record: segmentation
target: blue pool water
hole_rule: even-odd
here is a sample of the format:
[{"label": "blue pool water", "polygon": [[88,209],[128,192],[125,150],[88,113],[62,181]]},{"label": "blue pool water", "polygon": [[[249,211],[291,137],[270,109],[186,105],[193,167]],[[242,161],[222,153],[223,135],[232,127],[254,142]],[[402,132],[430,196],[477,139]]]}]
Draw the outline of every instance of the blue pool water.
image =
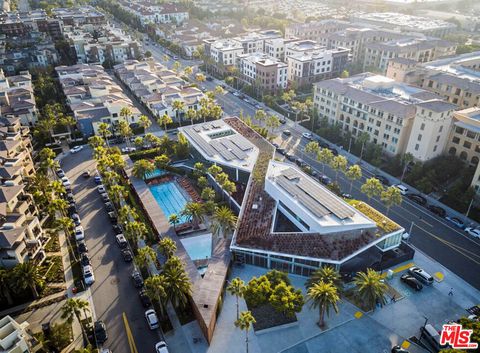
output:
[{"label": "blue pool water", "polygon": [[185,249],[192,260],[198,260],[212,257],[211,256],[212,248],[212,234],[206,234],[202,235],[185,238],[182,238],[181,241]]},{"label": "blue pool water", "polygon": [[180,214],[184,208],[187,202],[191,201],[184,191],[181,190],[181,188],[176,181],[171,181],[163,183],[154,185],[152,185],[149,187],[155,199],[159,205],[166,217],[169,218],[173,214],[177,214],[180,219],[180,224],[188,221],[187,217],[181,217]]},{"label": "blue pool water", "polygon": [[158,168],[157,167],[154,171],[147,173],[145,173],[145,175],[144,179],[146,180],[154,178],[166,174],[166,171]]}]

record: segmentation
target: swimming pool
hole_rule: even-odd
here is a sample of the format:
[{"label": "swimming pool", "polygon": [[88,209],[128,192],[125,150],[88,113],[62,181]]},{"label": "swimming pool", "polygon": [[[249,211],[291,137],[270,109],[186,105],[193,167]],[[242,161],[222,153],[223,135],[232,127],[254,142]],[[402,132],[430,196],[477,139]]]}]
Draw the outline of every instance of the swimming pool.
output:
[{"label": "swimming pool", "polygon": [[156,177],[161,176],[167,173],[166,171],[162,169],[157,168],[151,172],[149,172],[145,173],[144,179],[146,180],[151,179]]},{"label": "swimming pool", "polygon": [[212,247],[212,234],[205,234],[201,235],[185,238],[180,239],[188,254],[192,260],[197,260],[209,258],[211,257]]},{"label": "swimming pool", "polygon": [[171,181],[149,186],[150,190],[166,217],[169,218],[171,214],[176,214],[180,219],[180,224],[188,221],[188,217],[182,217],[180,214],[184,208],[187,203],[192,200],[187,196],[185,191],[181,190],[180,185],[175,181]]}]

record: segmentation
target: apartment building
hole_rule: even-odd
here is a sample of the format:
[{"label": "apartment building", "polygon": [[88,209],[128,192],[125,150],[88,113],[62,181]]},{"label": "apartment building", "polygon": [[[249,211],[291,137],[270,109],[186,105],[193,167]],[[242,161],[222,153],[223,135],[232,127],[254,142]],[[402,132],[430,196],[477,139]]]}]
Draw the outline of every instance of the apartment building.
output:
[{"label": "apartment building", "polygon": [[480,155],[480,107],[473,107],[454,112],[453,123],[445,150],[446,154],[457,156],[466,163],[472,166],[478,166]]},{"label": "apartment building", "polygon": [[139,20],[142,25],[153,24],[168,23],[181,24],[189,19],[189,14],[186,8],[181,4],[176,2],[164,3],[158,3],[154,1],[145,0],[131,1],[123,1],[118,1],[119,5],[125,10],[135,15]]},{"label": "apartment building", "polygon": [[75,28],[70,32],[65,32],[65,37],[73,46],[77,55],[77,59],[79,63],[89,63],[102,64],[106,62],[113,64],[122,62],[128,60],[139,58],[141,54],[140,48],[140,44],[122,30],[111,26],[107,26],[93,31],[83,28]]},{"label": "apartment building", "polygon": [[229,66],[233,66],[236,64],[238,55],[243,54],[244,52],[244,48],[242,44],[237,41],[232,39],[227,39],[217,40],[212,39],[212,40],[204,40],[205,54],[211,58],[215,64],[215,68],[220,72],[224,72]]},{"label": "apartment building", "polygon": [[346,68],[349,62],[349,50],[341,48],[335,49],[328,49],[311,40],[299,40],[287,44],[285,50],[285,55],[288,68],[288,78],[289,82],[293,83],[299,87],[303,87],[321,80],[332,78],[340,75],[342,71]]},{"label": "apartment building", "polygon": [[340,124],[344,132],[349,131],[354,137],[364,132],[370,136],[370,141],[380,146],[388,155],[403,154],[409,152],[419,161],[425,161],[433,158],[443,153],[448,138],[449,130],[455,105],[444,101],[442,97],[426,90],[400,83],[386,77],[369,73],[364,73],[345,79],[336,79],[319,82],[314,85],[314,104],[318,111],[320,117],[325,118],[332,124]]},{"label": "apartment building", "polygon": [[[121,88],[105,71],[103,67],[99,65],[78,64],[73,66],[60,66],[55,68],[62,88],[79,129],[85,137],[89,137],[98,133],[98,127],[100,123],[104,122],[110,125],[113,133],[116,133],[117,127],[121,120],[125,121],[131,125],[137,123],[141,114]],[[131,116],[122,116],[120,113],[123,108],[129,108],[131,112]]]},{"label": "apartment building", "polygon": [[365,50],[364,69],[373,68],[383,73],[386,73],[389,60],[400,57],[402,58],[415,60],[420,63],[432,61],[445,56],[454,55],[456,51],[456,45],[451,42],[439,39],[425,37],[423,38],[410,37],[381,43],[373,42],[367,44]]},{"label": "apartment building", "polygon": [[275,30],[266,30],[262,31],[256,32],[251,32],[244,35],[232,38],[235,41],[241,44],[243,48],[243,53],[250,54],[261,52],[265,52],[265,44],[267,40],[282,39],[283,38],[281,31]]},{"label": "apartment building", "polygon": [[353,15],[349,18],[352,22],[371,26],[378,26],[384,28],[398,30],[405,32],[410,32],[421,33],[427,36],[438,37],[442,38],[456,30],[456,25],[452,23],[441,20],[418,16],[392,12],[384,12],[364,13],[360,12]]},{"label": "apartment building", "polygon": [[455,56],[449,57],[422,64],[417,62],[416,66],[412,63],[401,65],[393,61],[388,65],[387,72],[387,76],[396,80],[413,84],[443,96],[445,100],[458,106],[463,109],[480,105],[480,52],[474,52]]},{"label": "apartment building", "polygon": [[19,12],[17,11],[0,14],[0,33],[9,36],[15,37],[27,35],[30,31],[46,33],[55,39],[61,39],[63,32],[63,24],[61,20],[49,17],[45,10],[37,9],[26,12]]},{"label": "apartment building", "polygon": [[3,70],[0,69],[0,112],[2,117],[13,118],[19,119],[22,125],[29,126],[33,126],[36,122],[38,118],[38,113],[36,107],[32,84],[32,77],[28,71],[22,71],[19,75],[13,76],[5,77]]},{"label": "apartment building", "polygon": [[[198,110],[200,107],[200,100],[206,96],[196,87],[187,86],[187,83],[174,72],[163,65],[158,63],[153,60],[142,61],[132,60],[115,66],[115,74],[144,105],[149,109],[151,113],[157,117],[161,117],[165,114],[169,115],[173,121],[179,121],[186,120],[185,112],[189,109]],[[183,102],[185,107],[182,112],[177,112],[173,107],[173,101],[179,101]]]},{"label": "apartment building", "polygon": [[28,353],[36,351],[40,348],[37,344],[38,342],[26,331],[29,325],[26,321],[20,324],[8,315],[0,319],[0,347],[2,347],[2,352],[9,353]]},{"label": "apartment building", "polygon": [[315,41],[323,45],[327,45],[327,35],[333,33],[337,32],[346,28],[350,26],[350,22],[333,19],[326,19],[326,20],[307,22],[309,23],[297,23],[286,26],[285,31],[285,38],[290,39],[288,38],[306,39]]},{"label": "apartment building", "polygon": [[287,87],[288,79],[287,70],[288,72],[288,67],[285,63],[270,57],[262,53],[257,53],[255,54],[242,54],[238,56],[238,66],[243,80],[253,86],[260,91],[266,93],[274,93]]},{"label": "apartment building", "polygon": [[73,26],[73,27],[90,25],[95,27],[99,27],[107,24],[107,20],[104,14],[91,6],[77,6],[79,7],[63,8],[56,8],[52,9],[52,17],[61,21],[64,27],[69,26]]}]

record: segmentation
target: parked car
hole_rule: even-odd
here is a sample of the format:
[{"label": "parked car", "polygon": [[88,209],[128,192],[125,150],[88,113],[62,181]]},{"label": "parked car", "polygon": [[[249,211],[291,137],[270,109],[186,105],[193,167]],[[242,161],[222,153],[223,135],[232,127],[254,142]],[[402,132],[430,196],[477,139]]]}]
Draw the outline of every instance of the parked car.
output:
[{"label": "parked car", "polygon": [[426,271],[419,267],[414,266],[408,269],[408,273],[416,278],[421,282],[427,285],[432,285],[434,281],[433,277],[428,273]]},{"label": "parked car", "polygon": [[65,171],[64,173],[63,169],[58,169],[57,168],[56,173],[59,178],[62,178],[66,176]]},{"label": "parked car", "polygon": [[313,139],[313,135],[311,133],[307,132],[303,133],[302,132],[302,137],[308,140],[312,140]]},{"label": "parked car", "polygon": [[287,122],[285,118],[280,118],[279,121],[282,125],[286,124],[286,122]]},{"label": "parked car", "polygon": [[128,153],[135,152],[136,150],[136,148],[134,147],[125,147],[121,149],[121,152],[124,153]]},{"label": "parked car", "polygon": [[77,242],[77,246],[78,252],[81,254],[89,252],[86,244],[84,240],[82,240]]},{"label": "parked car", "polygon": [[287,153],[286,152],[285,156],[287,160],[291,161],[295,161],[296,159],[296,158],[293,154]]},{"label": "parked car", "polygon": [[111,212],[115,210],[113,204],[110,202],[106,202],[105,205],[105,209],[108,211],[106,212]]},{"label": "parked car", "polygon": [[390,183],[388,179],[382,175],[379,174],[375,174],[374,177],[375,178],[380,181],[383,185],[388,186],[390,185]]},{"label": "parked car", "polygon": [[290,130],[283,130],[282,134],[286,136],[291,136],[291,134],[292,134]]},{"label": "parked car", "polygon": [[148,295],[147,294],[145,289],[141,289],[139,292],[139,296],[143,306],[146,308],[149,308],[151,305],[152,304],[150,299]]},{"label": "parked car", "polygon": [[400,184],[394,184],[396,185],[392,185],[401,191],[400,192],[402,195],[406,195],[408,191],[408,188]]},{"label": "parked car", "polygon": [[206,80],[210,82],[211,81],[213,81],[213,78],[211,76],[207,76],[206,79]]},{"label": "parked car", "polygon": [[155,345],[156,353],[169,353],[168,348],[167,350],[167,345],[164,341],[160,341]]},{"label": "parked car", "polygon": [[91,262],[89,257],[87,253],[82,253],[80,257],[80,259],[82,266],[86,266],[91,265]]},{"label": "parked car", "polygon": [[97,186],[97,191],[101,194],[106,193],[106,190],[103,184],[101,184]]},{"label": "parked car", "polygon": [[60,179],[62,183],[65,187],[67,186],[71,186],[71,184],[68,177],[66,176],[65,176]]},{"label": "parked car", "polygon": [[151,330],[157,329],[159,326],[159,322],[156,314],[154,309],[150,309],[145,312],[145,317],[148,325]]},{"label": "parked car", "polygon": [[328,185],[332,183],[331,177],[330,179],[329,177],[325,175],[321,175],[319,178],[319,181],[325,185]]},{"label": "parked car", "polygon": [[281,154],[281,155],[285,155],[286,153],[286,149],[284,148],[277,148],[277,152]]},{"label": "parked car", "polygon": [[329,148],[332,153],[334,156],[338,156],[338,151],[334,148]]},{"label": "parked car", "polygon": [[418,279],[408,273],[406,273],[402,275],[400,279],[403,282],[413,289],[417,291],[421,291],[423,288],[423,286]]},{"label": "parked car", "polygon": [[278,143],[274,142],[271,144],[277,149],[280,147]]},{"label": "parked car", "polygon": [[66,200],[70,203],[74,202],[72,203],[76,202],[75,201],[73,193],[67,193],[66,196]]},{"label": "parked car", "polygon": [[128,243],[124,235],[123,234],[120,234],[116,235],[116,240],[118,245],[123,249],[127,247],[128,245]]},{"label": "parked car", "polygon": [[441,217],[445,217],[446,215],[446,210],[441,207],[433,205],[430,205],[426,208],[429,210],[433,213]]},{"label": "parked car", "polygon": [[107,193],[102,193],[101,196],[102,199],[105,203],[110,201],[109,197]]},{"label": "parked car", "polygon": [[76,205],[74,204],[70,204],[67,210],[68,213],[70,217],[72,217],[74,213],[75,215],[77,212]]},{"label": "parked car", "polygon": [[459,219],[455,217],[448,216],[444,218],[453,225],[461,229],[463,229],[465,228],[465,224]]},{"label": "parked car", "polygon": [[81,225],[81,221],[79,215],[77,213],[73,213],[75,214],[72,214],[71,219],[72,219],[74,223],[77,227]]},{"label": "parked car", "polygon": [[405,349],[398,345],[397,345],[393,347],[392,348],[391,353],[409,353],[409,351]]},{"label": "parked car", "polygon": [[117,224],[114,224],[113,227],[112,227],[115,233],[115,234],[119,234],[123,233],[123,229],[121,225]]},{"label": "parked car", "polygon": [[406,196],[408,198],[414,202],[422,206],[425,206],[427,203],[427,199],[421,195],[417,194],[407,193]]},{"label": "parked car", "polygon": [[95,174],[94,180],[97,185],[101,184],[102,183],[102,179],[101,176],[97,174],[96,176]]},{"label": "parked car", "polygon": [[102,344],[108,339],[108,335],[107,331],[106,326],[102,320],[99,320],[94,323],[94,334],[96,342]]},{"label": "parked car", "polygon": [[91,174],[92,173],[88,170],[87,170],[83,172],[82,175],[84,178],[89,178]]},{"label": "parked car", "polygon": [[81,146],[76,146],[71,149],[70,152],[72,154],[74,154],[82,150],[83,150],[84,147],[80,145]]},{"label": "parked car", "polygon": [[240,95],[240,93],[236,91],[235,90],[232,94],[237,97],[241,96]]},{"label": "parked car", "polygon": [[113,212],[108,212],[108,216],[111,222],[111,223],[116,224],[117,222],[117,218],[116,213],[112,211]]},{"label": "parked car", "polygon": [[330,145],[327,143],[323,142],[319,140],[316,142],[318,142],[320,147],[323,148],[331,149]]},{"label": "parked car", "polygon": [[257,109],[262,109],[262,106],[258,103],[253,106]]},{"label": "parked car", "polygon": [[341,193],[341,196],[346,199],[352,199],[352,195],[348,193]]},{"label": "parked car", "polygon": [[143,285],[144,284],[143,279],[140,273],[140,272],[135,270],[132,274],[131,276],[134,283],[134,286],[137,288],[141,288]]},{"label": "parked car", "polygon": [[123,258],[125,262],[131,262],[133,260],[133,256],[132,252],[128,249],[123,249],[121,252]]},{"label": "parked car", "polygon": [[75,238],[77,241],[82,240],[85,238],[84,230],[82,226],[77,226],[75,229]]},{"label": "parked car", "polygon": [[299,158],[295,160],[295,162],[298,166],[302,167],[307,164],[301,159]]},{"label": "parked car", "polygon": [[465,232],[470,235],[476,238],[480,238],[480,229],[473,228],[471,227],[467,227],[466,229],[465,227]]},{"label": "parked car", "polygon": [[91,265],[88,265],[83,267],[83,275],[85,283],[85,284],[90,285],[91,285],[95,282],[95,278],[93,273],[93,269]]}]

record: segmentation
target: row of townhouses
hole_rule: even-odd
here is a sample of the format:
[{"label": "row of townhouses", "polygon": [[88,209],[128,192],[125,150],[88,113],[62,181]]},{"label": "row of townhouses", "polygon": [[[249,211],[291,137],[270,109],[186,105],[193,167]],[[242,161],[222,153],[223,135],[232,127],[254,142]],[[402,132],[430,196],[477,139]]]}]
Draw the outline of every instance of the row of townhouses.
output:
[{"label": "row of townhouses", "polygon": [[160,3],[148,0],[143,0],[129,1],[121,0],[117,2],[124,9],[137,17],[142,25],[152,24],[167,23],[181,24],[183,22],[189,19],[189,14],[182,4],[176,2],[168,3]]},{"label": "row of townhouses", "polygon": [[[185,81],[174,72],[163,65],[158,63],[153,60],[141,61],[133,60],[115,66],[115,72],[118,77],[128,88],[145,106],[157,118],[167,114],[175,121],[185,119],[185,112],[189,109],[198,110],[200,107],[200,100],[206,96],[196,87],[187,86]],[[177,112],[173,106],[173,101],[181,101],[185,106],[181,112]]]},{"label": "row of townhouses", "polygon": [[35,173],[34,164],[32,158],[32,147],[29,129],[26,125],[34,123],[37,118],[34,98],[32,93],[31,78],[28,72],[24,72],[20,75],[6,78],[1,71],[0,76],[1,111],[0,124],[0,267],[12,267],[17,264],[32,260],[41,263],[45,257],[44,245],[48,240],[42,226],[45,218],[40,215],[32,197],[27,191],[27,182]]},{"label": "row of townhouses", "polygon": [[[86,138],[98,133],[99,124],[103,122],[109,124],[113,132],[120,121],[123,120],[130,124],[138,123],[140,112],[110,75],[106,73],[103,67],[99,65],[78,64],[73,66],[60,66],[55,68],[66,99],[76,121],[79,129]],[[128,116],[124,116],[120,113],[123,108],[129,108],[132,113]]]}]

